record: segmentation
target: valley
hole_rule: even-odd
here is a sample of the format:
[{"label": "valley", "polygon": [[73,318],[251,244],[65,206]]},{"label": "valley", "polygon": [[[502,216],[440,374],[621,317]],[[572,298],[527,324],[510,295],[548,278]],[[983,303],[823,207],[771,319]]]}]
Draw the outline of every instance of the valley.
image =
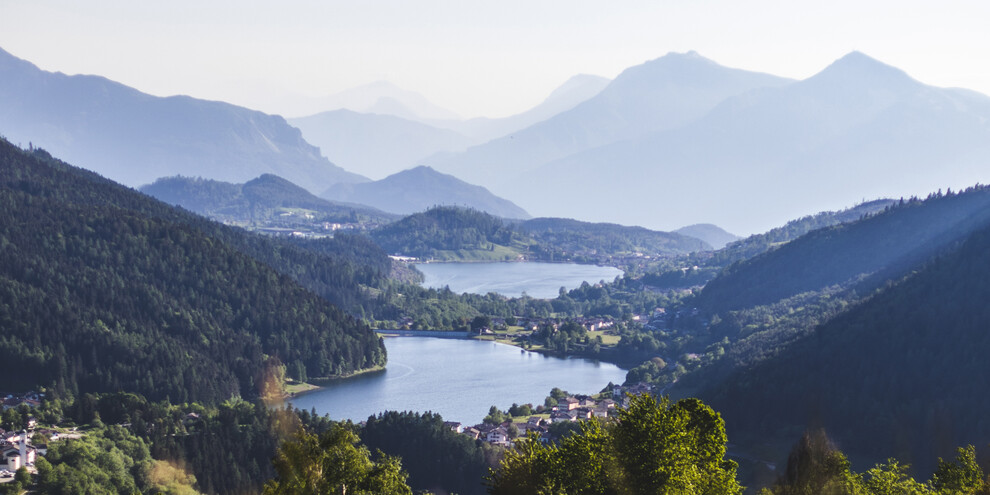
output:
[{"label": "valley", "polygon": [[[322,99],[309,116],[290,118],[190,96],[155,96],[101,77],[50,72],[0,49],[0,447],[10,476],[0,471],[0,493],[497,493],[701,493],[982,494],[990,491],[990,405],[985,397],[990,256],[990,98],[972,91],[932,86],[863,53],[852,51],[801,80],[728,67],[693,52],[672,53],[624,69],[614,78],[576,75],[530,110],[498,118],[465,119],[384,81]],[[350,473],[331,480],[329,467],[346,465]]]}]

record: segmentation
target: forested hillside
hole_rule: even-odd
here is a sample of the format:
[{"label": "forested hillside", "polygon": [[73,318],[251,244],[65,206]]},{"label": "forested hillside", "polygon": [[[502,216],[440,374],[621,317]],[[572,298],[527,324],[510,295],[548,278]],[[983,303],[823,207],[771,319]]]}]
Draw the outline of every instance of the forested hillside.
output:
[{"label": "forested hillside", "polygon": [[[179,206],[217,220],[252,226],[262,226],[275,222],[290,224],[311,224],[325,222],[386,222],[394,220],[397,216],[359,205],[343,205],[314,196],[300,186],[272,174],[264,174],[243,184],[237,184],[207,179],[176,176],[161,178],[150,184],[141,187],[141,191],[167,203]],[[293,213],[302,213],[303,218],[294,220]]]},{"label": "forested hillside", "polygon": [[765,254],[731,266],[706,285],[697,305],[714,312],[739,309],[768,304],[809,291],[816,291],[835,285],[844,286],[854,283],[859,279],[875,275],[873,283],[880,283],[927,259],[990,220],[990,188],[977,187],[958,194],[934,194],[925,201],[914,199],[889,206],[885,211],[859,221],[816,230]]},{"label": "forested hillside", "polygon": [[775,357],[738,373],[706,393],[726,417],[730,430],[758,436],[809,423],[823,424],[847,450],[879,458],[895,455],[925,471],[934,464],[934,455],[949,457],[954,447],[968,443],[985,446],[990,438],[990,426],[984,414],[990,408],[984,388],[990,377],[990,337],[986,330],[990,309],[990,228],[984,228],[971,235],[958,249],[939,257],[855,307],[815,329],[812,334]]},{"label": "forested hillside", "polygon": [[608,223],[592,223],[560,218],[537,218],[520,223],[520,229],[529,233],[542,244],[566,252],[577,252],[598,253],[663,255],[713,250],[711,246],[700,239],[681,234],[650,230],[642,227],[626,226]]},{"label": "forested hillside", "polygon": [[427,259],[472,259],[515,260],[528,249],[528,239],[503,223],[499,218],[477,210],[454,207],[441,206],[432,208],[424,212],[411,215],[371,233],[371,238],[388,253],[395,253]]},{"label": "forested hillside", "polygon": [[[988,351],[979,322],[990,316],[981,305],[987,296],[987,249],[990,245],[990,188],[977,186],[958,193],[935,193],[923,200],[914,198],[889,204],[880,211],[846,223],[823,227],[775,247],[771,243],[753,242],[771,248],[762,254],[730,265],[685,304],[700,309],[696,318],[667,321],[642,335],[658,339],[658,352],[677,363],[667,367],[644,364],[630,372],[631,379],[649,379],[677,397],[700,396],[725,414],[729,430],[742,445],[776,444],[810,426],[825,426],[856,461],[877,462],[893,454],[925,473],[935,466],[935,456],[951,457],[953,447],[970,443],[985,445],[990,435],[978,415],[987,408],[976,389],[990,377],[990,371],[978,357]],[[744,239],[712,257],[743,247]],[[762,241],[791,229],[764,235]],[[800,222],[817,222],[818,215]]]},{"label": "forested hillside", "polygon": [[[58,162],[40,150],[30,154],[0,141],[0,295],[0,354],[7,386],[14,389],[49,385],[61,392],[135,391],[154,399],[214,402],[234,396],[256,397],[281,363],[293,373],[316,377],[347,373],[385,363],[384,349],[370,329],[284,275],[243,252],[267,243],[269,259],[278,255],[270,240],[259,240],[171,208],[96,175]],[[299,249],[285,245],[286,253]]]},{"label": "forested hillside", "polygon": [[753,235],[729,244],[714,253],[708,264],[723,267],[735,262],[750,258],[763,253],[815,230],[827,227],[856,221],[866,216],[872,215],[897,202],[889,199],[879,199],[862,203],[847,209],[836,211],[826,211],[789,221],[783,226],[774,228],[764,233]]},{"label": "forested hillside", "polygon": [[712,250],[710,245],[698,239],[678,234],[606,223],[591,223],[568,219],[541,218],[520,222],[510,222],[477,210],[467,208],[440,206],[405,218],[371,233],[372,238],[387,252],[438,260],[514,260],[518,259],[617,264],[616,259],[647,256],[662,257]]}]

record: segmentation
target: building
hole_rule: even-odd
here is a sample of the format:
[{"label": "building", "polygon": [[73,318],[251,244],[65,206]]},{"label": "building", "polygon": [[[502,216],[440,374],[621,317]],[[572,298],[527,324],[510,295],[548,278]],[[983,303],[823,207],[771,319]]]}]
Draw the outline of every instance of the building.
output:
[{"label": "building", "polygon": [[30,466],[35,463],[37,455],[37,449],[29,443],[26,430],[23,430],[17,442],[6,442],[0,451],[0,460],[6,463],[6,469],[13,472],[24,466]]}]

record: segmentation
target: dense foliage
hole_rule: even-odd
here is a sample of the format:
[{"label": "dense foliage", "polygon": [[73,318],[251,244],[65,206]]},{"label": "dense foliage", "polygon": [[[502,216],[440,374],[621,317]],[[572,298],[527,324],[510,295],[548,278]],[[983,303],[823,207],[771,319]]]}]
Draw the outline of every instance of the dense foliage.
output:
[{"label": "dense foliage", "polygon": [[890,458],[863,473],[856,473],[851,470],[849,462],[822,430],[807,431],[790,453],[785,472],[772,487],[762,490],[761,495],[953,495],[982,495],[990,492],[982,469],[976,461],[976,451],[972,445],[956,449],[956,457],[948,462],[940,458],[932,478],[926,482],[918,482],[909,475],[909,466]]},{"label": "dense foliage", "polygon": [[[499,218],[477,210],[456,207],[438,206],[421,213],[414,214],[372,232],[371,236],[386,252],[418,257],[424,259],[449,259],[457,253],[463,253],[475,251],[495,251],[497,245],[507,252],[509,247],[518,244],[524,247],[524,237],[503,223]],[[508,259],[516,259],[517,253],[511,252]]]},{"label": "dense foliage", "polygon": [[727,440],[722,420],[712,409],[694,398],[674,402],[643,395],[633,398],[628,408],[619,410],[618,422],[608,424],[592,421],[582,423],[581,433],[568,436],[555,445],[542,444],[534,436],[518,444],[516,450],[507,453],[499,469],[489,476],[490,494],[505,494],[569,493],[578,494],[738,494],[743,491],[736,481],[736,462],[724,459]]},{"label": "dense foliage", "polygon": [[729,244],[724,248],[713,253],[707,265],[723,267],[735,262],[751,258],[816,230],[841,224],[854,222],[881,211],[895,203],[895,200],[882,199],[862,203],[851,208],[834,212],[822,212],[790,221],[783,226],[772,229],[765,233],[753,235]]},{"label": "dense foliage", "polygon": [[360,435],[362,443],[372,450],[380,450],[389,455],[401,458],[403,467],[409,474],[408,483],[415,490],[428,490],[435,493],[447,492],[468,495],[484,493],[482,478],[497,462],[498,452],[494,447],[453,431],[443,423],[443,419],[438,414],[388,411],[369,418],[366,424],[361,428]]},{"label": "dense foliage", "polygon": [[958,194],[936,195],[924,201],[915,199],[889,206],[882,212],[856,222],[819,229],[767,253],[729,267],[706,286],[697,304],[712,311],[739,309],[770,303],[804,292],[853,283],[859,278],[878,275],[873,283],[880,283],[922,262],[968,233],[990,221],[990,188],[977,187]]},{"label": "dense foliage", "polygon": [[[371,208],[352,205],[341,205],[316,197],[297,185],[272,174],[265,174],[242,185],[207,179],[176,176],[157,179],[154,183],[142,187],[141,191],[170,204],[176,205],[212,218],[249,225],[310,225],[323,222],[385,222],[393,220],[394,216]],[[314,217],[299,219],[287,218],[281,214],[295,209],[308,210]]]},{"label": "dense foliage", "polygon": [[85,493],[118,494],[149,493],[175,495],[193,495],[201,493],[194,488],[197,479],[178,463],[152,459],[147,442],[125,428],[118,426],[110,426],[103,429],[91,430],[79,438],[54,442],[49,446],[46,456],[37,459],[37,476],[31,489],[35,492],[56,495],[73,495]]},{"label": "dense foliage", "polygon": [[327,431],[319,435],[302,431],[296,434],[295,438],[280,446],[273,462],[279,478],[267,482],[263,493],[267,495],[307,495],[311,494],[358,495],[412,495],[412,491],[406,483],[406,473],[402,471],[400,459],[382,456],[379,451],[374,462],[367,448],[359,445],[357,435],[344,425],[335,425]]},{"label": "dense foliage", "polygon": [[283,362],[314,377],[346,373],[385,363],[383,346],[369,329],[288,278],[224,242],[224,237],[237,237],[217,225],[202,221],[90,173],[56,162],[40,151],[31,156],[3,141],[0,150],[0,356],[7,386],[14,389],[50,385],[60,392],[137,391],[153,399],[217,402],[236,395],[257,396]]},{"label": "dense foliage", "polygon": [[567,219],[541,218],[514,224],[504,222],[500,218],[476,210],[457,207],[441,206],[410,216],[372,232],[372,238],[388,252],[426,259],[449,260],[514,260],[524,258],[530,260],[625,264],[622,257],[668,256],[712,249],[709,245],[697,239],[683,235],[604,223],[590,223]]},{"label": "dense foliage", "polygon": [[987,303],[990,293],[990,228],[985,228],[971,235],[959,248],[928,263],[918,271],[876,293],[863,302],[834,317],[783,352],[729,378],[709,395],[735,428],[763,436],[788,425],[801,425],[813,419],[825,425],[847,448],[877,456],[892,452],[923,468],[933,465],[935,453],[945,455],[952,445],[986,442],[990,435],[990,425],[982,414],[990,408],[982,388],[990,374],[990,366],[985,358],[990,348],[985,322],[990,320]]},{"label": "dense foliage", "polygon": [[544,252],[541,258],[546,259],[596,260],[598,255],[608,254],[614,255],[639,253],[652,256],[712,250],[711,246],[698,239],[680,234],[650,230],[642,227],[624,226],[607,223],[589,223],[570,219],[552,218],[538,218],[519,223],[519,229],[532,235]]}]

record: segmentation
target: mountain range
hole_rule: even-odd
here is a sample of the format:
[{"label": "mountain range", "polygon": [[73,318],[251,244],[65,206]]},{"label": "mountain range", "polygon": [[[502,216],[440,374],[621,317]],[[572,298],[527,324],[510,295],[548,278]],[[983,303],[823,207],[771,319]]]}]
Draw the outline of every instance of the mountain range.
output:
[{"label": "mountain range", "polygon": [[289,120],[292,125],[300,129],[305,139],[319,147],[326,156],[347,169],[358,171],[363,175],[376,180],[384,178],[417,164],[420,159],[442,151],[459,151],[473,144],[473,140],[453,130],[436,127],[426,123],[390,115],[368,114],[342,109]]},{"label": "mountain range", "polygon": [[368,179],[337,167],[325,158],[282,118],[220,102],[200,100],[186,96],[155,97],[101,77],[47,72],[0,49],[0,134],[17,144],[39,146],[71,162],[133,187],[149,183],[160,177],[176,175],[201,176],[223,181],[242,182],[266,173],[276,174],[318,192],[338,182],[360,182]]},{"label": "mountain range", "polygon": [[[676,128],[702,116],[726,98],[756,88],[788,84],[789,80],[769,75],[722,67],[692,52],[685,54],[671,54],[626,70],[593,97],[571,109],[512,134],[469,149],[462,153],[428,159],[425,163],[473,182],[487,185],[505,195],[534,168],[548,162],[614,142],[636,138],[652,131]],[[574,216],[560,213],[559,209],[545,216]],[[581,181],[581,177],[570,177],[568,182]],[[535,188],[529,186],[527,195]]]},{"label": "mountain range", "polygon": [[[626,70],[612,81],[588,75],[571,79],[534,110],[503,119],[458,120],[420,101],[422,97],[381,82],[353,93],[368,101],[354,108],[377,114],[337,111],[296,121],[327,156],[349,162],[355,171],[380,178],[419,164],[483,187],[534,215],[643,226],[666,231],[683,225],[713,223],[737,233],[758,232],[814,211],[832,210],[868,198],[923,194],[940,187],[959,188],[988,180],[985,164],[990,160],[990,98],[972,91],[926,86],[901,71],[858,52],[849,53],[812,77],[800,81],[724,67],[695,53],[672,53]],[[23,144],[38,144],[65,158],[135,187],[161,177],[183,175],[240,183],[270,172],[319,194],[334,185],[367,182],[366,177],[337,168],[280,117],[187,97],[156,98],[99,77],[47,73],[2,51],[0,61],[0,133]],[[423,103],[423,109],[404,113],[388,106],[412,107]]]},{"label": "mountain range", "polygon": [[[987,180],[985,164],[990,158],[990,98],[968,90],[932,87],[916,81],[902,71],[854,51],[805,81],[794,81],[725,68],[697,54],[671,54],[625,71],[592,99],[543,122],[457,154],[439,155],[423,162],[491,189],[537,215],[565,216],[594,221],[611,221],[667,230],[679,224],[712,222],[738,232],[757,232],[810,212],[833,209],[869,197],[923,194],[940,187],[962,187]],[[593,197],[608,197],[609,201],[587,201]]]},{"label": "mountain range", "polygon": [[293,117],[343,109],[366,114],[389,115],[412,121],[441,120],[460,120],[457,114],[430,101],[420,93],[403,89],[387,81],[377,81],[342,91],[327,96],[312,98],[306,103],[306,110],[299,109],[291,112]]},{"label": "mountain range", "polygon": [[473,139],[477,144],[505,136],[543,121],[569,110],[599,94],[611,81],[604,77],[586,74],[580,74],[570,78],[560,86],[550,93],[544,101],[529,110],[509,116],[500,118],[479,117],[462,121],[452,120],[432,120],[426,121],[435,126],[454,130]]},{"label": "mountain range", "polygon": [[[329,159],[345,168],[375,179],[379,179],[419,164],[421,160],[436,154],[458,152],[477,144],[512,133],[565,111],[592,97],[607,85],[609,80],[600,76],[580,75],[571,78],[553,92],[540,104],[525,112],[502,118],[477,118],[465,120],[426,118],[406,112],[390,112],[376,113],[376,109],[366,109],[362,112],[342,108],[304,117],[288,119],[290,123],[301,130],[305,139],[318,146]],[[393,86],[377,85],[366,90],[377,88],[384,94],[406,95]],[[414,107],[424,99],[420,94],[407,103]]]}]

